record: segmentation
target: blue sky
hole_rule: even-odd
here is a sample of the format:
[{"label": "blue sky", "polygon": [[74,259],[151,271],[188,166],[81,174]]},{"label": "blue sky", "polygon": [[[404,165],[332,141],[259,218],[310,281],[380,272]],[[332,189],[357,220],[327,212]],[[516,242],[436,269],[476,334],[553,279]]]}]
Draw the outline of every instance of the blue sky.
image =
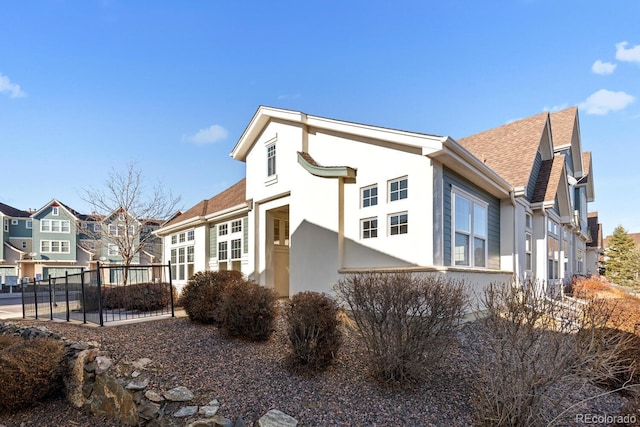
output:
[{"label": "blue sky", "polygon": [[228,155],[259,105],[275,106],[338,119],[459,138],[547,110],[579,105],[583,150],[592,151],[597,200],[589,208],[598,211],[607,235],[620,223],[631,232],[640,232],[640,101],[640,2],[567,0],[459,1],[236,1],[0,0],[0,138],[2,183],[0,201],[20,209],[38,208],[55,198],[79,211],[89,210],[81,198],[85,187],[103,188],[109,172],[136,162],[150,187],[159,183],[181,197],[185,209],[233,184],[244,175],[244,164],[231,159]]}]

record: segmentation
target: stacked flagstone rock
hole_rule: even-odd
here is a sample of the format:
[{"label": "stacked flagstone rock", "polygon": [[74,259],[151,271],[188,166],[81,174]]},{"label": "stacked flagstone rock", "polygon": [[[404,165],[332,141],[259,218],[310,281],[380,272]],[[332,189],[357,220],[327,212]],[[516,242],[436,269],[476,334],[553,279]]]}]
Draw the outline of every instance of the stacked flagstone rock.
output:
[{"label": "stacked flagstone rock", "polygon": [[[67,400],[73,405],[99,416],[117,420],[124,425],[136,426],[163,427],[185,426],[192,427],[243,427],[248,425],[240,418],[234,420],[217,413],[220,407],[219,402],[213,395],[207,405],[197,405],[193,403],[195,396],[188,388],[181,386],[162,391],[150,389],[147,368],[152,366],[153,360],[146,358],[139,359],[131,363],[127,362],[115,363],[100,351],[98,342],[72,342],[57,334],[51,333],[44,327],[30,328],[22,328],[10,323],[0,323],[0,334],[18,335],[27,339],[41,337],[61,339],[67,348],[67,361],[69,368],[65,381]],[[267,412],[258,421],[259,427],[296,427],[299,421],[276,409]]]}]

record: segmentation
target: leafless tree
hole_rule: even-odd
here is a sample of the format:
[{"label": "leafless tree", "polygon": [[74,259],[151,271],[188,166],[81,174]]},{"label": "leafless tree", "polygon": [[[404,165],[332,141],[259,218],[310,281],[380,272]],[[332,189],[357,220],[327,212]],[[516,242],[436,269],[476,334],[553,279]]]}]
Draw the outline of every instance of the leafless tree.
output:
[{"label": "leafless tree", "polygon": [[138,168],[135,162],[129,163],[124,172],[113,169],[105,182],[106,189],[87,188],[82,196],[83,200],[89,204],[93,211],[91,218],[97,227],[89,226],[85,228],[87,234],[100,243],[100,250],[104,254],[106,250],[112,249],[111,254],[120,258],[123,266],[123,283],[127,284],[128,274],[128,268],[142,252],[148,250],[156,237],[151,231],[176,213],[180,197],[174,197],[171,192],[165,192],[161,183],[151,189],[145,187],[143,174]]}]

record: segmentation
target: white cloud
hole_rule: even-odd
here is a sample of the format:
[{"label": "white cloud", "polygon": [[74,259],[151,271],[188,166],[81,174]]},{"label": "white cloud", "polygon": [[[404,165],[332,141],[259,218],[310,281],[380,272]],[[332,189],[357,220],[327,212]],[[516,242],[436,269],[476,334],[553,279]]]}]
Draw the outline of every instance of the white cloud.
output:
[{"label": "white cloud", "polygon": [[183,140],[189,141],[197,144],[202,145],[211,144],[224,139],[228,136],[228,131],[221,126],[216,124],[214,124],[207,128],[200,130],[193,135],[183,137]]},{"label": "white cloud", "polygon": [[596,60],[592,66],[592,72],[596,74],[605,75],[612,74],[617,66],[616,64],[605,62],[600,61],[602,60]]},{"label": "white cloud", "polygon": [[562,110],[563,110],[569,107],[569,105],[568,103],[565,103],[557,105],[551,107],[545,106],[542,111],[553,112],[551,113],[556,112]]},{"label": "white cloud", "polygon": [[634,47],[627,49],[628,42],[624,41],[616,44],[616,59],[623,61],[632,62],[636,62],[640,63],[640,45],[635,45]]},{"label": "white cloud", "polygon": [[622,91],[615,92],[604,89],[601,89],[588,97],[579,107],[587,113],[585,114],[601,115],[605,115],[612,111],[622,110],[635,101],[635,97]]},{"label": "white cloud", "polygon": [[11,98],[16,98],[25,97],[26,93],[20,89],[20,85],[11,82],[10,78],[0,73],[0,93],[7,92]]}]

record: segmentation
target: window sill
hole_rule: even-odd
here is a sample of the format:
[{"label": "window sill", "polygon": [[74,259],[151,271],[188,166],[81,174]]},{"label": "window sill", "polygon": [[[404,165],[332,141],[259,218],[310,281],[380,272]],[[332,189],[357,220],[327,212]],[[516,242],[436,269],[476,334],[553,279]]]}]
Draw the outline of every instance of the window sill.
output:
[{"label": "window sill", "polygon": [[265,186],[269,186],[274,184],[278,182],[278,176],[276,173],[275,175],[269,176],[265,181]]}]

